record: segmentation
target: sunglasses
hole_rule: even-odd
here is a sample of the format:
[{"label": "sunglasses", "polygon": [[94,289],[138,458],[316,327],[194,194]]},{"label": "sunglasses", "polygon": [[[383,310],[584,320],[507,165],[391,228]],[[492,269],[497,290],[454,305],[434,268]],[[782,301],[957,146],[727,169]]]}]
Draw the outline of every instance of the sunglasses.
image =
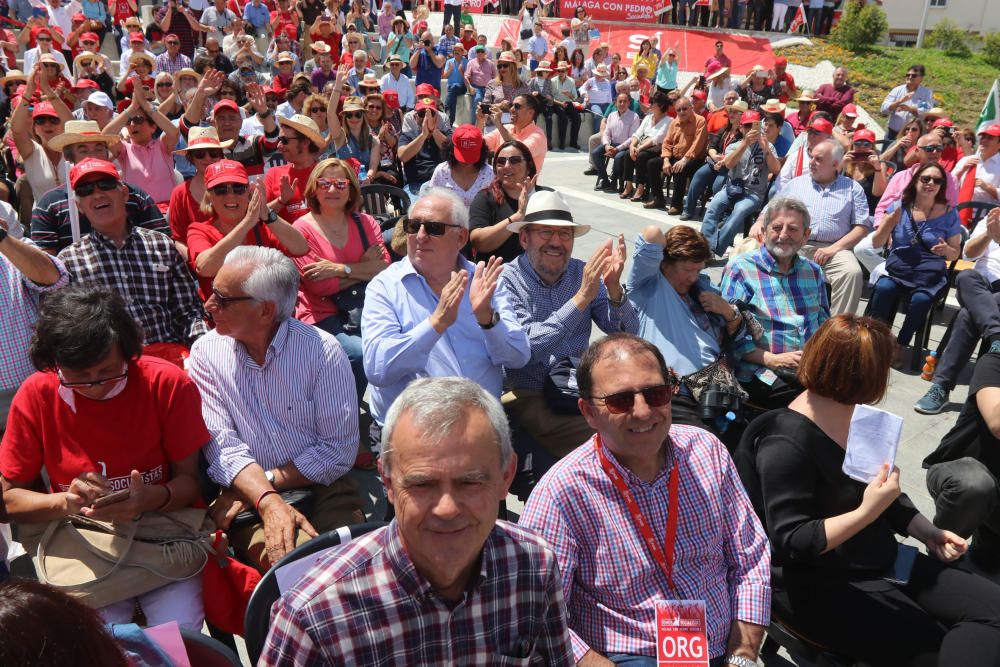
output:
[{"label": "sunglasses", "polygon": [[497,69],[499,70],[506,69],[512,65],[506,63],[502,63],[497,65]]},{"label": "sunglasses", "polygon": [[254,297],[248,296],[226,296],[220,293],[217,289],[213,288],[212,293],[210,298],[213,298],[220,309],[224,309],[229,305],[237,302],[254,300]]},{"label": "sunglasses", "polygon": [[48,124],[53,125],[60,125],[61,119],[56,117],[50,116],[41,116],[33,120],[35,125],[44,125]]},{"label": "sunglasses", "polygon": [[179,41],[169,41],[165,42],[168,46],[171,45],[179,45]]},{"label": "sunglasses", "polygon": [[93,61],[81,61],[81,63],[80,63],[82,67],[89,67],[93,65]]},{"label": "sunglasses", "polygon": [[921,147],[917,147],[924,151],[930,153],[935,153],[943,151],[944,146],[939,144],[935,144],[933,145],[929,145]]},{"label": "sunglasses", "polygon": [[918,126],[914,126],[904,130],[905,133],[909,133],[920,132],[920,128]]},{"label": "sunglasses", "polygon": [[629,412],[633,409],[635,401],[635,395],[641,393],[648,407],[653,408],[660,408],[670,404],[674,393],[674,386],[671,382],[635,391],[625,391],[601,397],[592,397],[590,401],[603,401],[611,414],[623,414]]},{"label": "sunglasses", "polygon": [[308,110],[310,114],[318,113],[322,113],[326,112],[326,108],[322,107],[312,107]]},{"label": "sunglasses", "polygon": [[133,125],[141,125],[147,123],[147,118],[143,115],[135,115],[129,117],[127,123]]},{"label": "sunglasses", "polygon": [[874,146],[873,142],[865,140],[859,140],[852,142],[854,146],[865,148],[870,148]]},{"label": "sunglasses", "polygon": [[427,221],[421,220],[409,219],[404,222],[403,228],[406,234],[410,235],[414,235],[418,233],[421,227],[423,227],[427,235],[435,237],[440,237],[444,235],[449,227],[456,228],[460,228],[462,225],[458,225],[435,221]]},{"label": "sunglasses", "polygon": [[210,191],[217,196],[225,196],[231,193],[235,195],[242,195],[246,193],[248,189],[248,185],[244,184],[224,184],[210,188]]},{"label": "sunglasses", "polygon": [[343,114],[344,118],[349,120],[352,119],[358,120],[364,118],[364,112],[358,111],[350,111]]},{"label": "sunglasses", "polygon": [[223,158],[223,153],[221,150],[213,149],[193,149],[188,151],[188,157],[196,159],[202,159],[206,157],[217,160]]},{"label": "sunglasses", "polygon": [[286,145],[292,141],[299,140],[299,137],[294,137],[290,138],[285,136],[282,136],[277,139],[277,143],[281,145]]},{"label": "sunglasses", "polygon": [[499,156],[495,158],[494,164],[498,167],[511,166],[516,166],[523,163],[526,159],[520,155],[514,155],[507,157]]},{"label": "sunglasses", "polygon": [[520,110],[525,107],[522,103],[518,103],[516,102],[512,104],[512,108],[515,110]]},{"label": "sunglasses", "polygon": [[173,83],[171,82],[161,82],[156,84],[157,89],[158,88],[169,88],[173,87]]},{"label": "sunglasses", "polygon": [[98,387],[121,380],[127,377],[127,366],[125,372],[118,375],[94,381],[86,382],[68,382],[64,381],[61,371],[59,373],[59,382],[61,386],[68,388],[84,389],[85,388],[94,388]]},{"label": "sunglasses", "polygon": [[119,185],[119,181],[112,178],[105,178],[78,185],[74,189],[74,194],[79,197],[87,197],[91,195],[98,189],[104,192],[109,192],[115,190]]},{"label": "sunglasses", "polygon": [[921,78],[923,75],[912,73],[908,73],[905,78],[909,79],[916,78]]},{"label": "sunglasses", "polygon": [[380,105],[376,104],[369,104],[366,108],[370,111],[382,111],[383,109],[384,108]]},{"label": "sunglasses", "polygon": [[318,178],[316,184],[318,189],[324,190],[328,190],[332,187],[338,190],[343,190],[347,188],[351,182],[346,178],[326,179],[328,178]]},{"label": "sunglasses", "polygon": [[944,178],[930,176],[926,175],[919,176],[920,183],[925,184],[929,184],[942,185],[946,182]]},{"label": "sunglasses", "polygon": [[59,70],[60,68],[61,70],[60,65],[52,63],[44,63],[44,67],[50,69],[54,69]]},{"label": "sunglasses", "polygon": [[52,39],[47,37],[39,37],[35,39],[38,42],[52,42]]}]

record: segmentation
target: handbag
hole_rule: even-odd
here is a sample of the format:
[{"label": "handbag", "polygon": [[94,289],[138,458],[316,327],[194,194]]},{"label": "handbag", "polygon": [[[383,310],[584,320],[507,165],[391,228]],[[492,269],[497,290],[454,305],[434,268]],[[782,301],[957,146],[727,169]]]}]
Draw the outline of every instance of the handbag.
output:
[{"label": "handbag", "polygon": [[702,393],[709,385],[720,385],[739,395],[741,402],[748,400],[749,396],[743,389],[724,358],[720,358],[707,366],[681,378],[681,382],[687,387],[696,402],[700,402]]},{"label": "handbag", "polygon": [[745,196],[745,181],[741,178],[734,178],[730,177],[726,182],[725,188],[727,196],[731,199],[737,199]]},{"label": "handbag", "polygon": [[[361,320],[368,282],[357,283],[339,291],[330,297],[336,306],[343,325],[343,330],[345,334],[357,336],[361,334]],[[370,246],[365,230],[359,215],[355,212],[351,215],[358,230],[363,247],[363,252],[367,252]]]},{"label": "handbag", "polygon": [[189,579],[201,573],[208,560],[209,546],[207,539],[214,527],[205,509],[189,508],[166,513],[147,512],[138,521],[124,522],[101,521],[77,515],[42,523],[25,523],[19,525],[19,539],[32,555],[40,582],[62,590],[96,608],[141,595],[170,583]]},{"label": "handbag", "polygon": [[533,29],[528,28],[520,30],[519,34],[520,40],[530,40],[533,36]]},{"label": "handbag", "polygon": [[555,362],[551,367],[543,385],[543,396],[548,406],[555,412],[560,414],[575,415],[581,415],[578,403],[580,396],[576,373],[581,357],[567,357]]},{"label": "handbag", "polygon": [[206,620],[212,625],[228,633],[242,636],[244,632],[244,620],[250,597],[262,578],[261,574],[254,568],[231,557],[228,553],[223,531],[217,529],[212,546],[212,555],[203,571],[203,595]]}]

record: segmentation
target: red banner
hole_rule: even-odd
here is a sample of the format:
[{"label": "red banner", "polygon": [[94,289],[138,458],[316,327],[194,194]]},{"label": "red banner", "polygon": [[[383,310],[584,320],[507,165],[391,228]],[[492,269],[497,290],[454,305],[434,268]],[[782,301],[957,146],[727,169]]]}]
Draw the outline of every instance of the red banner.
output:
[{"label": "red banner", "polygon": [[[657,35],[661,51],[676,45],[680,71],[704,71],[706,62],[715,54],[715,41],[724,42],[724,53],[732,60],[732,75],[746,75],[756,63],[770,70],[773,66],[775,57],[769,40],[730,33],[715,33],[654,25],[632,27],[598,21],[594,25],[600,32],[600,39],[590,41],[591,51],[604,41],[610,43],[611,53],[620,53],[624,65],[630,65],[642,41]],[[560,28],[568,21],[557,19],[547,19],[542,21],[543,28],[551,46],[548,56],[552,56],[552,50],[562,39]],[[506,19],[503,23],[495,44],[499,48],[502,39],[506,39],[516,46],[519,40],[519,22],[515,19]]]}]

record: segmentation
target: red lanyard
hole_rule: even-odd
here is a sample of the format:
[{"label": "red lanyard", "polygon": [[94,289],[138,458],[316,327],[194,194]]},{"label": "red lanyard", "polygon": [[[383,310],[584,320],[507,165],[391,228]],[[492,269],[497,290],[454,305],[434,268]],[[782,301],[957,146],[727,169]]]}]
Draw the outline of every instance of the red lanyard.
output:
[{"label": "red lanyard", "polygon": [[672,594],[674,589],[672,575],[674,556],[674,545],[677,529],[678,513],[679,479],[678,466],[676,461],[670,473],[668,484],[668,509],[666,535],[663,549],[656,541],[650,525],[643,515],[633,494],[620,473],[610,462],[602,450],[602,437],[598,434],[595,439],[595,450],[602,467],[622,497],[631,515],[634,524],[639,531],[653,558],[664,572]]}]

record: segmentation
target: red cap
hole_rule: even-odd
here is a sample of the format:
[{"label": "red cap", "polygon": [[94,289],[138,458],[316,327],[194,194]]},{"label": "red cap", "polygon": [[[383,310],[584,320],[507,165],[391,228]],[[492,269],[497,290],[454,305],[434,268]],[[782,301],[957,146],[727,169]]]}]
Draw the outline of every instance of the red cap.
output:
[{"label": "red cap", "polygon": [[100,89],[98,84],[92,80],[86,78],[82,78],[77,80],[75,84],[71,87],[74,89],[82,89],[86,88],[98,90]]},{"label": "red cap", "polygon": [[99,38],[97,34],[93,32],[86,32],[81,34],[79,40],[82,42],[98,42]]},{"label": "red cap", "polygon": [[43,101],[36,104],[35,105],[32,112],[32,119],[46,116],[59,118],[60,117],[51,103],[47,101]]},{"label": "red cap", "polygon": [[177,34],[173,33],[169,33],[163,37],[164,41],[170,39],[178,40],[179,42],[179,38]]},{"label": "red cap", "polygon": [[437,110],[437,108],[435,99],[431,97],[421,97],[417,100],[415,108],[417,112],[428,108]]},{"label": "red cap", "polygon": [[863,141],[867,141],[874,144],[876,140],[876,137],[873,131],[865,127],[860,127],[852,134],[852,142]]},{"label": "red cap", "polygon": [[788,62],[787,58],[783,57],[776,57],[774,63],[775,67],[787,66]]},{"label": "red cap", "polygon": [[417,97],[425,97],[427,96],[436,97],[440,96],[438,90],[432,85],[428,83],[423,83],[417,86],[416,85],[415,93]]},{"label": "red cap", "polygon": [[483,142],[483,137],[482,133],[476,126],[469,124],[464,124],[455,129],[452,135],[453,151],[456,159],[463,164],[474,164],[480,159]]},{"label": "red cap", "polygon": [[239,107],[236,102],[230,99],[223,99],[215,104],[212,111],[213,115],[217,114],[221,110],[229,110],[235,113],[240,113]]},{"label": "red cap", "polygon": [[833,131],[833,127],[832,123],[824,118],[816,118],[811,121],[807,127],[807,130],[813,130],[828,135],[832,135]]},{"label": "red cap", "polygon": [[87,20],[87,17],[81,12],[74,14],[71,19],[72,22],[76,22],[78,21],[82,22]]},{"label": "red cap", "polygon": [[291,41],[296,41],[298,37],[297,30],[296,26],[290,24],[285,26],[285,33]]},{"label": "red cap", "polygon": [[1000,123],[995,122],[984,125],[979,131],[978,134],[981,135],[986,135],[994,137],[1000,137]]},{"label": "red cap", "polygon": [[129,43],[136,42],[145,42],[145,38],[142,32],[129,32]]},{"label": "red cap", "polygon": [[693,91],[691,96],[695,99],[707,100],[707,92],[701,89]]},{"label": "red cap", "polygon": [[385,90],[382,94],[384,100],[387,106],[391,109],[400,109],[399,97],[397,92],[393,90]]},{"label": "red cap", "polygon": [[842,111],[843,114],[847,116],[856,117],[858,116],[857,108],[855,104],[851,103],[845,105]]},{"label": "red cap", "polygon": [[261,93],[266,96],[266,95],[271,94],[276,94],[272,87],[271,87],[267,85],[261,85],[260,90],[261,88]]},{"label": "red cap", "polygon": [[757,111],[749,110],[741,114],[740,121],[740,125],[747,124],[761,121],[761,116]]},{"label": "red cap", "polygon": [[947,127],[951,128],[954,127],[954,123],[950,119],[946,118],[940,118],[932,124],[931,128],[934,129],[941,127]]},{"label": "red cap", "polygon": [[104,160],[93,158],[86,158],[80,162],[76,163],[70,171],[69,178],[71,188],[74,188],[79,182],[92,175],[103,175],[110,176],[116,179],[120,179],[120,174],[114,165],[110,162]]},{"label": "red cap", "polygon": [[204,181],[206,188],[211,188],[217,185],[228,183],[245,184],[249,183],[247,171],[241,163],[231,160],[224,159],[213,163],[208,166],[205,172]]},{"label": "red cap", "polygon": [[52,33],[50,29],[45,27],[38,29],[35,34],[36,40],[38,36],[43,34],[52,37]]}]

